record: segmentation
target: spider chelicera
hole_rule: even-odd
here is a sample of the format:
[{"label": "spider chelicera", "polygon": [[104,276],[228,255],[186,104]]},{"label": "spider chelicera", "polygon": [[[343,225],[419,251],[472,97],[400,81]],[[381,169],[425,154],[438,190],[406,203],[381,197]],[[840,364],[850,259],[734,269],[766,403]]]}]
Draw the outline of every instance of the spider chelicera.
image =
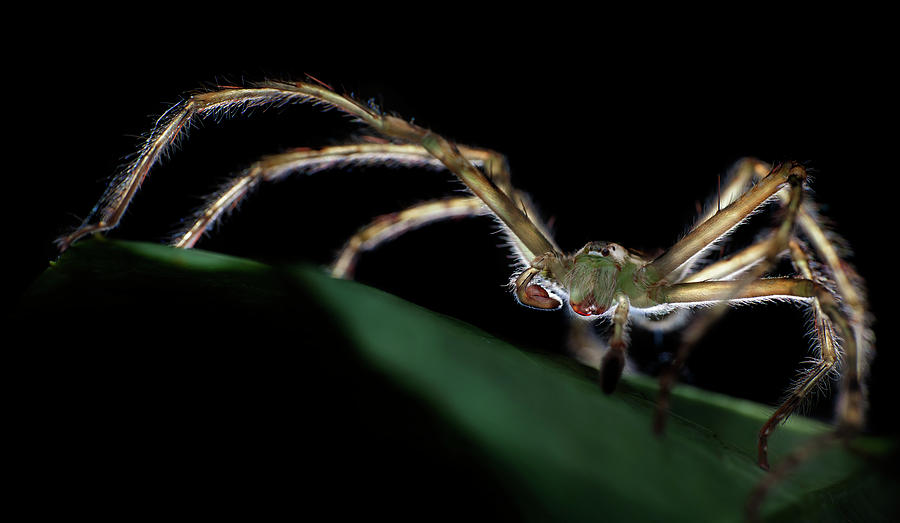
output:
[{"label": "spider chelicera", "polygon": [[[774,429],[821,385],[840,374],[840,389],[833,437],[847,437],[862,429],[865,413],[864,382],[868,358],[873,350],[862,280],[845,260],[808,194],[806,168],[793,161],[772,165],[753,159],[739,160],[721,185],[715,205],[702,214],[691,230],[666,252],[653,258],[609,241],[593,241],[573,253],[564,252],[553,240],[527,195],[512,186],[506,159],[495,151],[456,144],[431,131],[336,92],[327,85],[314,79],[304,82],[265,82],[244,87],[224,87],[196,93],[170,108],[157,121],[135,160],[112,182],[90,215],[77,229],[57,241],[61,251],[87,235],[115,228],[146,175],[194,118],[227,115],[235,110],[308,102],[340,110],[367,127],[373,134],[354,143],[311,149],[297,149],[261,159],[230,180],[175,234],[172,246],[191,249],[212,225],[260,184],[300,172],[309,173],[351,165],[433,166],[451,171],[472,194],[428,201],[377,219],[350,238],[332,267],[334,277],[350,277],[359,254],[421,225],[460,216],[491,214],[502,224],[520,266],[509,283],[520,304],[540,310],[570,309],[576,318],[606,320],[612,324],[610,340],[599,363],[601,386],[606,393],[613,392],[626,364],[629,325],[633,324],[662,331],[686,325],[671,319],[687,308],[703,308],[703,313],[685,327],[681,345],[671,366],[662,374],[655,428],[661,431],[671,388],[694,343],[730,304],[776,299],[800,302],[812,311],[816,358],[759,432],[758,464],[768,470],[767,442]],[[779,225],[747,247],[715,262],[705,262],[705,255],[754,212],[767,205],[779,205],[783,210]],[[768,276],[778,260],[787,257],[796,273],[789,277]]]}]

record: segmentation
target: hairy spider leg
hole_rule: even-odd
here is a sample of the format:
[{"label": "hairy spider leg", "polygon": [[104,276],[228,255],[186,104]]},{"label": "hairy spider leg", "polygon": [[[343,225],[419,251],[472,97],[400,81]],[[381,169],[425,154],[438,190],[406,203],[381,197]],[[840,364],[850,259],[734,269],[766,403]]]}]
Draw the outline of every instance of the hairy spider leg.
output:
[{"label": "hairy spider leg", "polygon": [[[291,174],[313,174],[324,170],[337,169],[353,165],[403,167],[445,168],[422,147],[415,145],[384,143],[360,143],[325,147],[318,149],[303,148],[264,157],[251,165],[229,181],[196,212],[191,225],[176,234],[172,246],[186,248],[193,247],[206,231],[224,214],[232,209],[260,182],[277,181]],[[474,162],[481,165],[487,155],[483,150],[461,147],[461,151]]]},{"label": "hairy spider leg", "polygon": [[[759,434],[759,463],[764,468],[768,468],[767,454],[767,438],[779,423],[785,421],[830,374],[839,360],[832,326],[828,317],[824,313],[817,299],[812,301],[814,324],[817,342],[815,345],[817,362],[799,377],[787,398],[762,427]],[[765,260],[776,237],[772,236],[767,239],[753,244],[729,257],[703,268],[683,279],[678,283],[692,283],[715,280],[734,276]],[[808,258],[797,239],[792,237],[787,244],[793,263],[803,277],[810,280],[819,281],[811,270]],[[667,370],[661,383],[661,397],[670,389],[677,377],[677,368],[673,366]],[[661,400],[658,407],[657,420],[664,415],[665,401]],[[683,363],[686,354],[676,360]],[[754,271],[750,278],[761,272]]]},{"label": "hairy spider leg", "polygon": [[[303,148],[262,158],[230,180],[196,212],[191,225],[177,233],[171,245],[189,249],[227,212],[231,210],[260,182],[275,181],[296,173],[311,174],[325,170],[362,165],[371,166],[445,168],[442,164],[422,147],[417,145],[378,142],[341,145],[312,149]],[[444,219],[482,215],[490,212],[477,196],[449,198],[424,202],[399,211],[378,217],[348,240],[332,267],[334,277],[349,277],[358,255],[415,228]],[[551,239],[527,196],[512,187],[506,159],[500,154],[490,150],[465,146],[458,146],[461,153],[479,168],[502,190],[513,199],[531,220]],[[509,234],[511,244],[522,263],[526,264],[534,257],[521,242],[516,241],[515,235]]]},{"label": "hairy spider leg", "polygon": [[[660,289],[660,298],[670,303],[691,303],[730,300],[744,300],[777,296],[811,301],[823,311],[844,341],[844,359],[851,367],[855,363],[856,347],[849,321],[828,289],[815,281],[804,278],[768,278],[749,281],[717,281],[677,284]],[[845,440],[856,434],[861,427],[853,424],[853,420],[839,419],[837,429],[826,438],[808,443],[786,458],[785,465],[788,469],[796,467],[797,462],[804,460],[822,444],[829,441]],[[809,390],[810,386],[802,386],[776,412],[760,433],[759,452],[759,464],[767,469],[766,450],[767,426],[769,431],[786,418],[797,405],[797,401]],[[780,472],[773,478],[765,478],[757,488],[748,509],[752,512],[758,510],[758,505],[764,500],[762,496],[774,482],[786,475],[778,466],[776,470]],[[822,363],[804,384],[812,385],[826,375],[818,370],[828,365]],[[845,377],[843,386],[851,386],[859,381]]]},{"label": "hairy spider leg", "polygon": [[[691,229],[695,229],[735,201],[749,189],[753,181],[765,177],[772,167],[754,158],[747,157],[736,161],[727,171],[724,182],[719,187],[714,196],[709,199]],[[673,282],[680,282],[693,271],[693,267],[702,260],[704,256],[718,245],[723,236],[698,251],[684,263],[671,275],[667,279]],[[785,188],[777,193],[781,195],[787,192]]]},{"label": "hairy spider leg", "polygon": [[[779,254],[787,249],[802,200],[805,169],[791,169],[796,174],[790,178],[792,189],[787,214],[778,229],[762,242],[762,247],[752,246],[748,248],[752,253],[761,250],[763,262],[757,264],[739,280],[731,280],[733,295],[720,298],[718,305],[708,311],[697,320],[683,333],[681,343],[671,364],[660,376],[660,388],[654,420],[654,429],[658,434],[663,429],[672,389],[680,371],[693,348],[714,323],[720,319],[728,309],[729,302],[740,297],[743,289],[753,284],[771,268]],[[765,445],[760,443],[760,464],[767,466]],[[725,259],[717,265],[733,271],[733,260]],[[667,288],[682,285],[692,285],[696,283],[679,283]],[[739,254],[738,259],[744,258]],[[758,261],[754,259],[751,263]]]},{"label": "hairy spider leg", "polygon": [[357,231],[345,244],[331,267],[331,275],[337,278],[352,279],[358,256],[363,252],[371,250],[417,228],[446,219],[478,216],[490,212],[478,197],[455,197],[424,202],[408,207],[400,211],[376,217],[372,222]]},{"label": "hairy spider leg", "polygon": [[317,102],[332,107],[350,103],[344,99],[337,100],[331,92],[311,85],[305,90],[288,90],[274,86],[263,86],[252,88],[224,88],[220,90],[197,93],[169,108],[155,123],[134,161],[116,176],[90,214],[79,227],[70,233],[57,239],[57,244],[61,251],[84,236],[108,230],[117,226],[140,186],[153,166],[163,158],[194,118],[209,115],[226,115],[235,110],[245,110],[252,107],[269,107],[288,103]]},{"label": "hairy spider leg", "polygon": [[[801,204],[796,219],[800,230],[826,264],[828,275],[821,274],[822,267],[806,252],[806,243],[796,236],[792,236],[788,246],[793,265],[802,276],[821,284],[832,283],[841,299],[840,306],[849,321],[855,343],[853,359],[845,358],[850,363],[843,375],[842,393],[836,411],[836,418],[841,433],[850,434],[860,429],[864,422],[865,400],[862,384],[873,349],[873,340],[863,284],[850,265],[843,260],[839,251],[842,240],[826,228],[814,202],[807,198]],[[765,450],[768,435],[809,397],[810,393],[823,384],[842,362],[831,321],[816,299],[812,304],[816,339],[816,359],[813,366],[800,375],[785,400],[760,431],[760,464],[766,468]],[[680,284],[727,277],[746,269],[764,259],[767,242],[763,241],[753,245],[719,262],[710,265],[682,279]],[[762,178],[769,166],[757,160],[745,159],[738,166],[740,183],[747,183],[747,175],[757,178]],[[782,190],[776,194],[785,203],[789,202],[789,192]],[[847,431],[840,427],[851,427]]]},{"label": "hairy spider leg", "polygon": [[[841,331],[841,336],[851,338],[852,344],[846,338],[842,347],[844,355],[841,359],[842,379],[841,391],[837,405],[836,420],[843,433],[852,434],[862,429],[865,419],[866,398],[863,381],[868,371],[868,363],[874,352],[874,336],[871,329],[871,316],[868,312],[868,306],[862,281],[855,272],[850,264],[843,260],[835,244],[841,240],[832,233],[826,231],[820,224],[817,211],[812,205],[801,209],[798,219],[799,224],[815,250],[824,260],[841,300],[839,307],[846,311],[850,326],[850,332]],[[816,281],[825,281],[808,262]]]},{"label": "hairy spider leg", "polygon": [[[718,241],[710,243],[677,269],[678,277],[669,278],[672,282],[682,283],[715,279],[732,278],[740,272],[748,269],[765,258],[769,245],[769,240],[758,242],[731,255],[694,271],[693,268],[702,256],[716,245]],[[692,229],[696,228],[736,200],[749,189],[754,178],[764,178],[771,170],[770,166],[753,158],[742,158],[729,169],[724,188],[717,192],[715,199],[707,204],[706,210],[700,217]],[[788,194],[786,188],[776,192],[780,196]]]},{"label": "hairy spider leg", "polygon": [[[852,347],[843,346],[844,356],[838,349],[832,324],[817,300],[813,302],[817,347],[817,359],[813,366],[798,378],[783,405],[777,410],[760,431],[761,445],[771,429],[790,414],[839,367],[843,368],[840,394],[836,410],[836,430],[808,441],[783,458],[776,469],[758,484],[751,495],[747,507],[750,518],[755,520],[767,492],[786,477],[801,463],[831,444],[849,440],[861,430],[865,416],[865,400],[864,379],[868,369],[868,363],[874,352],[874,341],[864,285],[850,264],[844,261],[841,252],[842,239],[827,228],[827,224],[820,216],[815,202],[805,199],[798,216],[799,227],[812,247],[824,262],[825,268],[821,267],[806,249],[806,243],[795,237],[790,242],[791,258],[795,267],[802,276],[823,285],[833,285],[840,299],[839,305],[849,320],[855,342]],[[755,175],[761,177],[760,169],[756,168]],[[783,201],[786,195],[782,192],[778,195]],[[852,354],[847,353],[848,349],[854,349]]]},{"label": "hairy spider leg", "polygon": [[[805,198],[800,208],[797,220],[801,230],[828,267],[842,301],[850,312],[857,331],[857,343],[860,350],[870,345],[872,335],[869,326],[870,320],[866,302],[865,291],[860,279],[849,264],[842,259],[840,244],[844,242],[831,230],[820,216],[816,203],[809,198]],[[771,169],[770,165],[753,158],[744,158],[736,163],[731,172],[729,186],[720,194],[721,206],[725,206],[735,197],[735,191],[743,192],[752,181],[763,179]],[[781,190],[776,195],[785,205],[789,198],[789,191]],[[715,206],[709,206],[707,213],[698,223],[702,223],[714,213]],[[681,281],[700,281],[698,272]],[[864,357],[859,363],[863,367],[868,361]],[[817,271],[813,268],[812,273],[819,277]]]},{"label": "hairy spider leg", "polygon": [[[310,102],[343,111],[387,138],[422,146],[440,161],[465,184],[472,193],[482,199],[491,210],[532,253],[557,253],[555,247],[542,231],[532,223],[512,200],[466,158],[455,144],[428,130],[394,116],[385,115],[350,98],[336,93],[321,84],[304,83],[265,82],[249,88],[228,88],[196,94],[169,109],[157,122],[135,161],[114,181],[90,215],[75,231],[56,240],[61,251],[85,235],[110,229],[116,226],[151,168],[174,143],[182,130],[195,116],[207,114],[227,115],[230,110],[255,106],[266,107],[290,103]],[[548,269],[561,276],[565,270],[554,256]],[[246,189],[235,187],[235,195],[246,194]]]},{"label": "hairy spider leg", "polygon": [[662,282],[682,265],[701,252],[710,244],[724,236],[788,183],[788,178],[800,167],[792,164],[783,164],[774,168],[768,175],[725,208],[697,226],[668,250],[641,270],[640,278],[648,285],[654,285]]},{"label": "hairy spider leg", "polygon": [[[864,286],[860,277],[856,274],[851,265],[844,260],[841,253],[843,240],[835,233],[827,228],[825,220],[821,218],[816,203],[806,198],[799,211],[797,220],[801,230],[826,265],[830,274],[826,277],[810,264],[794,257],[793,260],[799,271],[801,265],[805,263],[807,268],[814,277],[821,280],[832,279],[843,304],[846,308],[852,320],[860,357],[857,363],[859,374],[865,374],[866,367],[871,356],[873,337],[870,326],[871,321]],[[755,178],[763,178],[767,165],[757,161],[752,171]],[[784,203],[787,199],[787,192],[782,191],[777,194]],[[800,251],[792,250],[792,254]]]},{"label": "hairy spider leg", "polygon": [[[331,267],[332,276],[340,278],[352,278],[355,265],[360,254],[373,249],[406,233],[423,226],[447,219],[480,216],[491,213],[478,197],[451,197],[419,203],[396,212],[376,217],[368,224],[361,228],[347,241]],[[510,234],[510,244],[522,264],[527,264],[529,254],[526,247],[516,240],[515,236]],[[522,198],[521,203],[524,209],[531,209],[530,203]],[[536,216],[532,208],[528,213],[529,218],[534,220]],[[544,228],[538,221],[535,226]]]},{"label": "hairy spider leg", "polygon": [[[870,326],[871,320],[867,307],[864,285],[849,263],[843,260],[840,246],[843,242],[827,225],[820,216],[815,202],[806,197],[801,205],[797,220],[800,229],[824,262],[830,274],[826,278],[815,268],[811,268],[811,273],[818,281],[832,280],[843,305],[849,312],[853,325],[860,357],[857,362],[859,375],[865,375],[866,367],[871,356],[873,336]],[[753,158],[743,158],[732,167],[726,187],[718,196],[721,205],[708,205],[706,214],[698,221],[698,225],[704,222],[722,206],[726,206],[735,199],[737,193],[745,191],[751,182],[764,178],[771,168],[768,164]],[[711,270],[722,271],[727,270],[727,266],[714,264],[693,273],[684,270],[690,262],[679,268],[684,277],[673,280],[678,282],[701,281],[725,276],[721,274],[712,274]],[[740,265],[739,255],[748,263],[747,269],[752,259],[761,260],[764,246],[758,245],[732,256],[736,268]],[[783,204],[787,203],[789,196],[788,190],[781,190],[776,194]],[[799,260],[792,256],[792,260],[799,271]]]}]

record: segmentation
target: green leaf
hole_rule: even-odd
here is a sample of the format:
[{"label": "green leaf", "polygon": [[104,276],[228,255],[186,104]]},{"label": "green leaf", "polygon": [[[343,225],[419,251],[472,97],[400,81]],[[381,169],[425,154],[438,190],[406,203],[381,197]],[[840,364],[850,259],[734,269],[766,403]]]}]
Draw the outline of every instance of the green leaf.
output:
[{"label": "green leaf", "polygon": [[[570,521],[740,521],[750,490],[767,475],[755,465],[756,435],[772,408],[680,385],[675,391],[670,422],[663,438],[650,432],[656,385],[652,378],[628,375],[614,395],[603,395],[589,371],[576,364],[519,350],[474,328],[358,283],[331,279],[319,267],[277,267],[197,250],[185,251],[149,244],[93,240],[75,245],[36,282],[20,307],[20,323],[55,326],[45,337],[90,341],[96,349],[82,354],[93,363],[125,357],[127,365],[149,360],[154,378],[139,375],[138,382],[164,388],[167,380],[177,382],[178,395],[162,405],[228,403],[213,425],[245,426],[248,416],[262,432],[292,434],[285,441],[274,435],[270,459],[301,463],[295,472],[345,470],[348,478],[322,487],[322,491],[341,490],[340,500],[366,499],[366,511],[391,510],[424,495],[432,516],[453,513],[455,503],[487,491],[478,507],[518,519]],[[866,451],[862,456],[837,447],[825,449],[774,490],[763,505],[764,520],[891,520],[898,483],[896,473],[879,464],[896,455],[891,441],[860,437],[855,444]],[[795,415],[771,437],[771,460],[776,466],[782,456],[830,427]],[[394,467],[426,476],[394,481],[387,470]],[[232,406],[252,397],[258,412]],[[118,383],[128,396],[137,390],[124,377]],[[406,489],[385,500],[392,481]],[[279,474],[270,487],[297,479]],[[309,456],[332,455],[309,468]],[[210,378],[206,368],[221,371],[227,378]],[[267,438],[258,435],[248,439],[253,447]],[[313,428],[325,435],[303,440]],[[449,474],[455,487],[436,479]],[[173,380],[184,367],[192,372]],[[360,465],[344,470],[348,461]]]}]

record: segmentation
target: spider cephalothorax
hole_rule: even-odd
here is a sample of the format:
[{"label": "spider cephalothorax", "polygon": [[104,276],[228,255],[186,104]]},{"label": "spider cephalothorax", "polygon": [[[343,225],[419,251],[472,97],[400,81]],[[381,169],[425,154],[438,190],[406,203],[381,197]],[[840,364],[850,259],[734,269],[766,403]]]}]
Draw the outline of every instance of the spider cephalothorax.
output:
[{"label": "spider cephalothorax", "polygon": [[[768,469],[767,437],[822,383],[841,370],[841,397],[837,407],[837,434],[846,437],[862,428],[865,408],[863,389],[867,358],[872,350],[867,307],[860,281],[835,245],[834,235],[822,225],[817,207],[808,196],[806,169],[793,162],[771,165],[751,158],[739,161],[722,184],[715,205],[701,215],[691,231],[659,257],[647,257],[613,242],[593,241],[571,255],[562,253],[525,194],[513,187],[505,158],[495,151],[459,145],[417,125],[335,92],[331,87],[315,80],[308,82],[267,82],[245,87],[228,87],[197,93],[171,108],[160,118],[136,159],[114,180],[91,215],[80,227],[57,241],[62,251],[83,236],[115,228],[148,172],[177,139],[180,132],[196,117],[228,114],[235,109],[308,102],[344,111],[377,135],[353,143],[313,149],[299,149],[267,157],[248,167],[219,190],[174,237],[173,246],[190,249],[215,222],[261,183],[277,180],[293,172],[313,172],[356,164],[443,167],[464,183],[471,194],[424,202],[376,220],[351,237],[332,268],[333,276],[349,278],[359,254],[420,225],[455,217],[491,214],[501,223],[521,266],[510,283],[519,302],[535,309],[554,310],[568,306],[577,318],[604,318],[613,326],[600,368],[604,391],[611,393],[625,365],[629,326],[633,323],[661,331],[681,326],[676,322],[656,321],[675,310],[703,306],[706,312],[687,329],[673,365],[662,375],[657,424],[661,427],[669,390],[693,343],[730,303],[776,298],[795,301],[809,308],[814,319],[816,360],[759,432],[759,465]],[[723,259],[704,264],[704,254],[760,207],[775,201],[783,210],[779,225],[751,245]],[[796,272],[790,277],[768,275],[779,259],[788,259]]]},{"label": "spider cephalothorax", "polygon": [[[643,299],[646,286],[638,277],[638,271],[649,262],[614,242],[590,242],[574,254],[561,257],[556,264],[549,261],[550,253],[532,262],[532,268],[542,268],[543,285],[549,286],[568,296],[568,304],[576,314],[586,317],[606,315],[615,306],[617,293],[629,296],[633,305],[644,307],[657,304]],[[557,309],[563,305],[559,298],[550,298],[550,294],[537,283],[531,283],[531,279],[536,273],[528,274],[526,270],[516,283],[516,287],[524,287],[524,293],[519,294],[520,301],[525,305],[540,309]]]},{"label": "spider cephalothorax", "polygon": [[572,257],[570,269],[564,283],[569,290],[569,303],[573,311],[582,316],[603,315],[616,305],[616,294],[626,294],[632,306],[642,307],[650,304],[643,298],[646,289],[638,277],[638,271],[649,262],[631,253],[618,244],[608,242],[592,242],[580,250]]}]

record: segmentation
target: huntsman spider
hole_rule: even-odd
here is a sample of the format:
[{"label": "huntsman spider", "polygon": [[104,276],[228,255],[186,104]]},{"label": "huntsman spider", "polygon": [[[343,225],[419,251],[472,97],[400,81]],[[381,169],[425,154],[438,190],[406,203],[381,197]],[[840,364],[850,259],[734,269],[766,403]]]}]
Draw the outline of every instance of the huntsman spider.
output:
[{"label": "huntsman spider", "polygon": [[[454,174],[471,194],[424,202],[376,220],[351,237],[331,268],[335,277],[350,277],[359,254],[423,225],[456,217],[489,214],[501,223],[520,266],[509,282],[516,300],[524,306],[545,311],[568,309],[574,318],[610,322],[611,336],[599,363],[600,382],[605,393],[613,392],[625,366],[631,324],[661,331],[683,326],[683,322],[670,321],[684,309],[702,309],[685,330],[673,363],[662,373],[655,428],[662,430],[670,393],[680,369],[696,342],[729,305],[774,299],[796,301],[812,311],[816,357],[758,434],[758,465],[768,470],[768,440],[777,426],[791,415],[816,389],[831,379],[840,379],[834,438],[843,440],[860,431],[864,425],[866,364],[873,349],[863,282],[845,260],[807,191],[808,176],[803,164],[788,162],[772,165],[751,158],[738,161],[722,182],[715,205],[702,214],[690,231],[661,255],[652,258],[610,241],[593,241],[570,253],[558,247],[527,195],[513,187],[505,157],[491,150],[457,144],[427,129],[336,92],[326,84],[314,79],[292,83],[268,81],[244,87],[223,87],[196,93],[168,109],[157,121],[135,160],[112,182],[87,219],[75,230],[57,240],[61,251],[85,236],[116,228],[145,177],[194,118],[225,115],[240,109],[307,102],[342,111],[370,130],[372,137],[354,143],[290,151],[261,159],[230,180],[179,231],[171,245],[181,248],[193,248],[207,230],[258,186],[298,172],[310,173],[357,164],[444,168]],[[705,256],[748,217],[766,205],[781,207],[780,224],[750,245],[722,259],[708,263]],[[770,276],[777,262],[786,258],[794,268],[794,276]],[[803,449],[788,460],[798,461],[810,449]]]}]

